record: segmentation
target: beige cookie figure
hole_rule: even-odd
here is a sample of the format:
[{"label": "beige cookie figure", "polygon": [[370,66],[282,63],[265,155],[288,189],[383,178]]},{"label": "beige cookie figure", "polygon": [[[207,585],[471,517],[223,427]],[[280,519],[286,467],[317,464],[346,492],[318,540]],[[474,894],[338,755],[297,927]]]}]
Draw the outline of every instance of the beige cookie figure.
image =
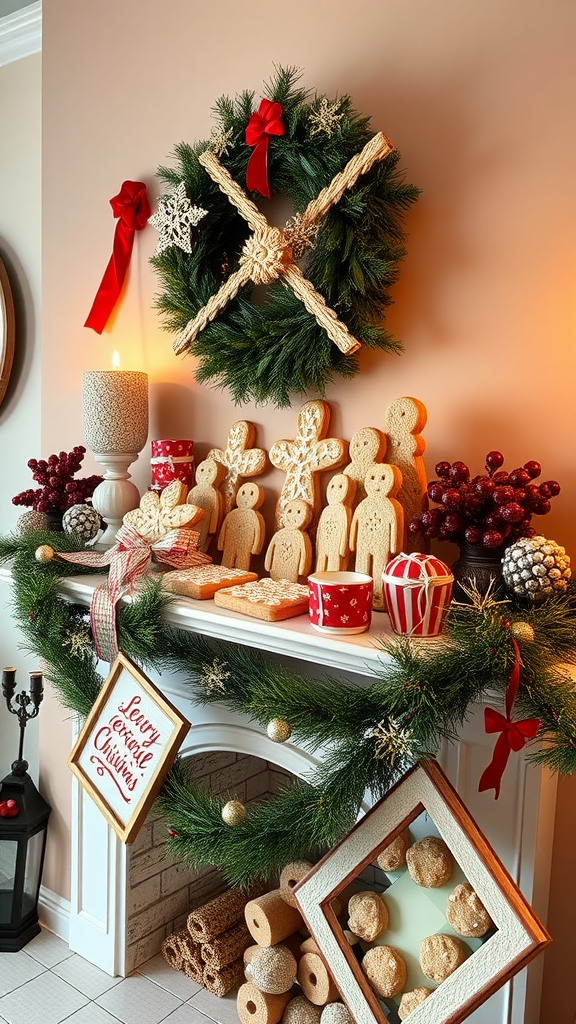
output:
[{"label": "beige cookie figure", "polygon": [[344,468],[343,473],[350,477],[356,484],[355,505],[366,497],[364,483],[367,473],[377,464],[382,464],[386,451],[386,436],[379,430],[372,427],[364,427],[355,432],[350,441],[349,449],[350,463]]},{"label": "beige cookie figure", "polygon": [[321,513],[316,536],[316,571],[341,571],[346,569],[350,552],[349,545],[349,536],[352,517],[352,503],[355,491],[355,481],[345,474],[336,474],[328,484],[327,495],[328,504]]},{"label": "beige cookie figure", "polygon": [[401,486],[401,475],[397,467],[386,464],[376,465],[367,474],[365,480],[366,497],[358,506],[353,516],[350,535],[350,549],[356,552],[355,570],[372,576],[374,581],[374,591],[373,606],[376,610],[384,610],[384,599],[382,586],[382,573],[389,559],[401,550],[403,534],[403,509],[394,496]]},{"label": "beige cookie figure", "polygon": [[235,496],[243,478],[259,475],[265,470],[267,463],[267,455],[265,450],[252,447],[256,436],[256,429],[253,423],[243,420],[239,420],[234,423],[230,429],[225,449],[214,448],[209,451],[207,458],[213,459],[224,467],[225,472],[222,490],[224,497],[224,510],[226,515],[233,508]]},{"label": "beige cookie figure", "polygon": [[203,514],[202,508],[186,503],[186,485],[175,479],[159,495],[153,491],[145,492],[140,501],[139,507],[126,513],[123,518],[124,525],[134,528],[139,534],[151,543],[157,542],[174,529],[190,529],[202,520]]},{"label": "beige cookie figure", "polygon": [[187,503],[195,505],[204,510],[204,516],[198,527],[198,531],[200,535],[199,547],[200,551],[206,551],[211,541],[213,535],[217,534],[221,524],[224,507],[224,499],[219,489],[225,475],[225,467],[214,460],[209,458],[200,463],[196,470],[196,485],[188,492]]},{"label": "beige cookie figure", "polygon": [[419,400],[409,397],[402,397],[394,400],[388,407],[385,415],[386,447],[386,456],[387,462],[399,468],[402,475],[402,484],[397,497],[404,510],[404,538],[401,547],[405,551],[421,550],[422,540],[408,533],[408,523],[428,507],[427,494],[427,480],[423,457],[426,445],[421,433],[425,426],[427,419],[427,411],[425,405]]},{"label": "beige cookie figure", "polygon": [[314,400],[304,404],[299,411],[296,436],[293,440],[280,440],[272,445],[269,455],[270,460],[275,467],[281,469],[286,475],[276,510],[275,526],[284,525],[284,511],[290,500],[299,499],[308,503],[312,510],[313,523],[317,522],[321,507],[319,481],[319,471],[338,468],[346,459],[348,446],[344,440],[326,437],[330,419],[330,407],[326,401]]},{"label": "beige cookie figure", "polygon": [[288,502],[284,508],[283,517],[284,526],[275,533],[267,549],[265,560],[265,567],[274,581],[287,580],[296,584],[299,576],[308,576],[312,561],[312,545],[306,530],[312,518],[312,508],[306,501],[295,499]]},{"label": "beige cookie figure", "polygon": [[251,556],[261,553],[265,537],[265,525],[263,517],[257,510],[263,503],[265,495],[264,490],[255,482],[247,482],[240,487],[236,496],[236,508],[226,515],[218,539],[218,549],[223,551],[222,565],[229,568],[250,569]]}]

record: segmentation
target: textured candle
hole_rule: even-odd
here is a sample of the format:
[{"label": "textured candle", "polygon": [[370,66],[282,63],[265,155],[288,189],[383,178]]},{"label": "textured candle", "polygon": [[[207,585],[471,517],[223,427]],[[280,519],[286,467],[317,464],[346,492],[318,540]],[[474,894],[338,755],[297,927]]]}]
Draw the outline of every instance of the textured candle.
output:
[{"label": "textured candle", "polygon": [[85,439],[93,453],[139,453],[145,445],[148,432],[148,378],[146,373],[138,371],[111,370],[107,371],[87,371],[83,373],[83,415]]}]

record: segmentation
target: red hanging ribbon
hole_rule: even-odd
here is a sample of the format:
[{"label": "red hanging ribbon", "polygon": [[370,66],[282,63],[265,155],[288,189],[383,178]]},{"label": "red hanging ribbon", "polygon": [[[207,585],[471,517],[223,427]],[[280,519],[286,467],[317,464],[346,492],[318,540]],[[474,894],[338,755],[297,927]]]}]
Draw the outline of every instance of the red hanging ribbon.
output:
[{"label": "red hanging ribbon", "polygon": [[95,567],[110,565],[108,578],[93,593],[90,612],[92,629],[98,658],[112,663],[118,652],[115,606],[123,595],[133,591],[137,582],[146,575],[153,556],[158,561],[179,569],[210,563],[212,558],[197,550],[200,535],[195,531],[183,529],[174,529],[158,541],[153,543],[144,538],[132,527],[124,525],[118,530],[116,544],[106,552],[85,551],[72,553],[54,552],[58,557],[69,562]]},{"label": "red hanging ribbon", "polygon": [[269,139],[271,135],[280,136],[284,134],[284,126],[281,120],[282,112],[282,105],[262,98],[259,109],[251,115],[245,133],[245,140],[247,145],[255,147],[248,162],[246,177],[246,185],[249,190],[258,190],[265,198],[270,198],[267,163]]},{"label": "red hanging ribbon", "polygon": [[491,762],[482,774],[478,788],[479,792],[494,788],[496,800],[499,796],[501,781],[511,751],[517,752],[523,748],[527,742],[535,737],[541,724],[539,719],[528,719],[515,722],[511,720],[513,705],[517,694],[520,678],[520,656],[517,642],[512,640],[515,653],[515,662],[511,672],[506,694],[506,717],[491,708],[485,708],[485,732],[490,733],[499,732]]},{"label": "red hanging ribbon", "polygon": [[145,227],[151,211],[144,182],[128,181],[123,182],[120,192],[110,200],[114,217],[119,218],[114,237],[113,251],[87,319],[84,325],[101,334],[118,300],[130,262],[135,232]]}]

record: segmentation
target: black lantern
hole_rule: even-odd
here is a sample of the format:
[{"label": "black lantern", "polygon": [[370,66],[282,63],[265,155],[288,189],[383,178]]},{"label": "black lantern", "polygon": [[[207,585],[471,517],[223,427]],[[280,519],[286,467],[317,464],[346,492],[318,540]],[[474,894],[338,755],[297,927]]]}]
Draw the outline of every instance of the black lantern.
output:
[{"label": "black lantern", "polygon": [[13,699],[16,685],[16,670],[9,667],[2,672],[2,691],[9,711],[19,716],[20,738],[18,759],[12,763],[12,772],[0,782],[0,952],[18,951],[40,932],[37,907],[45,851],[47,824],[51,809],[39,793],[27,772],[28,764],[23,758],[24,731],[28,720],[37,716],[43,696],[42,673],[30,673],[30,695],[23,691]]}]

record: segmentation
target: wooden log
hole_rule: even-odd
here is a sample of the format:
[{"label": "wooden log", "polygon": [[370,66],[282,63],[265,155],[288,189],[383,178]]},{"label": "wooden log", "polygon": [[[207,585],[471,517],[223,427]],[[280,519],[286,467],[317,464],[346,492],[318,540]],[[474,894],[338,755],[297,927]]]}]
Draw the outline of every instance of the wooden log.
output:
[{"label": "wooden log", "polygon": [[223,997],[233,988],[239,985],[244,979],[244,965],[241,957],[219,970],[208,965],[204,965],[203,978],[203,984],[211,993],[219,997]]},{"label": "wooden log", "polygon": [[209,942],[199,945],[200,954],[204,963],[217,969],[221,969],[239,958],[252,941],[250,933],[245,923],[242,921]]}]

